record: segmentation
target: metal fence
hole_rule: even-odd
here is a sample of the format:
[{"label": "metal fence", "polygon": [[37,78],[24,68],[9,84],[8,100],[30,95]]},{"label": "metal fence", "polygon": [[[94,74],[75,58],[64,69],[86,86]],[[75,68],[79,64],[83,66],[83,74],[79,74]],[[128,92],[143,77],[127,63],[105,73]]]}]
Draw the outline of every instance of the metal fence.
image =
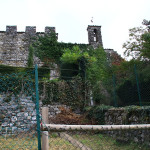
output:
[{"label": "metal fence", "polygon": [[[113,80],[113,93],[114,105],[117,106],[127,106],[131,105],[144,106],[149,106],[150,104],[150,80],[149,67],[150,67],[149,63],[142,63],[140,64],[132,64],[128,66],[123,66],[125,67],[121,70],[115,73],[112,78]],[[127,69],[124,69],[125,68]]]},{"label": "metal fence", "polygon": [[[105,82],[101,81],[98,85],[98,89],[93,88],[89,81],[80,76],[80,70],[69,70],[57,76],[50,80],[42,75],[38,76],[37,66],[33,71],[19,73],[2,75],[0,77],[0,149],[40,149],[46,144],[45,142],[48,136],[49,137],[48,141],[49,149],[55,150],[56,149],[61,149],[65,150],[72,149],[96,150],[103,149],[137,149],[148,150],[150,145],[149,137],[150,133],[149,126],[150,121],[149,94],[149,76],[143,76],[145,70],[140,66],[133,65],[127,72],[118,72],[114,75],[110,74],[109,78]],[[39,104],[39,98],[43,106],[44,105],[52,105],[60,103],[72,107],[69,111],[63,108],[55,117],[48,115],[46,115],[48,122],[42,119],[46,116],[40,117]],[[57,124],[75,125],[74,128],[71,127],[63,129],[63,125],[56,128]],[[114,108],[108,107],[104,105],[113,106],[128,106],[124,111],[121,107],[114,110]],[[43,128],[47,123],[53,123],[55,127]],[[135,128],[129,127],[124,129],[124,125],[131,125],[134,124]],[[114,128],[115,123],[121,125],[118,129]],[[87,129],[88,125],[103,125],[101,124],[109,126],[91,126]],[[139,106],[147,105],[147,107],[139,107]],[[129,105],[136,105],[134,108]],[[67,75],[72,73],[72,77]],[[76,128],[78,124],[81,128]],[[41,134],[43,139],[41,144]],[[112,117],[111,115],[113,111],[114,115]],[[86,76],[85,72],[81,72]],[[84,128],[80,126],[84,124]],[[49,110],[50,115],[51,110]]]},{"label": "metal fence", "polygon": [[[49,101],[51,105],[59,103],[70,105],[73,111],[67,111],[62,110],[60,114],[56,114],[55,119],[49,115],[47,117],[50,124],[48,128],[41,129],[43,144],[44,145],[48,144],[49,149],[55,150],[56,149],[73,149],[71,150],[80,149],[86,150],[112,149],[110,150],[116,149],[121,150],[119,149],[128,150],[126,149],[148,150],[150,145],[150,139],[149,135],[150,131],[149,126],[150,122],[150,118],[149,116],[150,112],[149,103],[150,98],[149,95],[149,78],[144,76],[143,75],[145,67],[141,65],[133,65],[128,66],[126,70],[118,72],[113,73],[111,72],[109,77],[105,82],[101,81],[98,90],[93,88],[88,80],[84,80],[80,78],[76,75],[71,77],[66,69],[66,76],[57,80],[51,81],[50,82],[46,81],[44,86],[41,86],[41,93],[46,90],[45,95],[41,95],[41,99]],[[47,126],[45,121],[42,121],[42,127]],[[92,126],[87,130],[89,124],[97,125],[99,126]],[[120,125],[118,129],[117,129],[112,125]],[[92,105],[91,101],[93,100],[93,104],[91,108],[86,107]],[[126,106],[125,108],[121,108],[118,106]],[[130,125],[126,128],[124,128],[124,125]],[[68,125],[74,125],[73,128]],[[103,130],[99,130],[98,128],[103,128]],[[59,97],[59,91],[60,93],[61,97]],[[108,126],[101,126],[102,124]],[[80,97],[83,101],[80,101]],[[108,106],[114,106],[113,108]],[[81,124],[84,125],[81,128]],[[79,124],[80,128],[77,128]],[[79,104],[84,104],[82,106]],[[132,124],[134,126],[132,129]],[[94,92],[91,90],[95,90]],[[144,100],[144,96],[146,97]],[[107,105],[108,107],[104,106]]]},{"label": "metal fence", "polygon": [[[88,73],[84,70],[76,69],[72,68],[66,69],[59,69],[59,73],[53,75],[53,80],[45,79],[40,81],[39,90],[40,88],[40,99],[46,104],[54,103],[59,102],[68,103],[68,105],[76,105],[77,102],[84,105],[80,107],[92,105],[103,105],[101,104],[117,107],[121,107],[134,105],[139,106],[150,106],[150,75],[149,71],[150,65],[143,63],[140,64],[134,64],[126,65],[121,68],[117,70],[114,69],[113,71],[111,67],[107,68],[110,69],[107,74],[104,80],[97,81],[93,85],[88,77]],[[54,72],[53,68],[50,72]],[[40,76],[43,77],[45,76]]]},{"label": "metal fence", "polygon": [[149,137],[150,129],[150,124],[143,124],[121,125],[72,125],[52,124],[48,124],[49,120],[48,113],[48,107],[43,107],[42,110],[42,123],[41,127],[42,139],[42,148],[45,150],[51,149],[52,150],[59,149],[68,150],[66,149],[77,150],[107,150],[109,149],[114,150],[118,149],[119,150],[135,149],[138,150],[142,149],[143,150],[148,150],[150,147],[150,135]]}]

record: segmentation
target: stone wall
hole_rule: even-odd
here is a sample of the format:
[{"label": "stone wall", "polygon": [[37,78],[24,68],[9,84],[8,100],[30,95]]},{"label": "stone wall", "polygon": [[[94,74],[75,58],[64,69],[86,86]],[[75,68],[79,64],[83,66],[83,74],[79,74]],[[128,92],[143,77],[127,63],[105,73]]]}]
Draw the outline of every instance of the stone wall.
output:
[{"label": "stone wall", "polygon": [[[31,96],[27,96],[23,95],[18,98],[14,96],[9,97],[8,98],[6,94],[2,94],[4,95],[0,95],[0,128],[1,126],[2,130],[0,130],[5,132],[6,128],[11,129],[11,132],[27,131],[31,128],[36,125],[36,113],[35,102],[33,102],[33,100]],[[66,106],[64,105],[56,104],[54,105],[48,105],[49,111],[49,118],[53,118],[62,111],[59,109],[63,107],[66,108]],[[42,102],[40,102],[40,108],[43,108],[42,107]],[[41,109],[40,110],[41,113]]]},{"label": "stone wall", "polygon": [[[11,128],[12,132],[18,131],[26,131],[33,127],[36,123],[36,113],[35,104],[32,99],[30,95],[29,97],[22,95],[19,99],[14,96],[9,97],[9,99],[6,99],[6,95],[0,95],[0,127],[5,130],[7,128],[5,127]],[[150,124],[150,110],[149,108],[145,109],[139,108],[131,110],[123,109],[124,108],[119,108],[117,109],[109,109],[105,114],[105,124],[108,125],[115,125],[136,124]],[[140,143],[145,143],[150,145],[150,130],[148,129],[145,129],[141,130],[130,130],[122,131],[124,130],[116,131],[108,131],[107,134],[116,138],[123,141],[123,142],[134,141]],[[70,108],[65,105],[57,104],[53,105],[48,105],[49,111],[49,119],[52,118],[56,117],[57,114],[61,113],[61,108]],[[42,103],[40,101],[40,108],[42,107]]]},{"label": "stone wall", "polygon": [[[121,125],[130,124],[128,125],[135,124],[150,124],[150,108],[146,109],[138,108],[132,110],[128,110],[121,108],[119,109],[112,109],[108,110],[105,114],[105,124],[110,125]],[[110,135],[116,138],[120,141],[127,142],[131,140],[132,141],[140,143],[145,143],[149,145],[150,145],[150,129],[146,129],[142,130],[128,130],[122,131],[124,130],[116,131],[112,131],[106,132]]]},{"label": "stone wall", "polygon": [[6,99],[6,95],[0,95],[0,126],[5,129],[7,127],[12,129],[12,131],[16,131],[29,130],[32,126],[36,124],[36,113],[35,104],[30,96],[28,97],[23,96],[19,98],[17,98],[14,96],[12,96]]},{"label": "stone wall", "polygon": [[[43,36],[52,32],[55,32],[55,27],[45,27],[45,32],[36,32],[36,27],[34,26],[26,26],[25,32],[18,32],[17,30],[17,26],[6,26],[6,31],[0,31],[0,64],[9,65],[9,66],[26,67],[27,65],[29,49],[29,45],[32,43],[33,37],[35,37],[39,35]],[[91,45],[95,48],[99,47],[97,46],[101,46],[103,47],[101,31],[101,26],[94,26],[90,25],[92,26],[88,26],[87,31],[88,29],[88,35],[89,45]],[[108,60],[112,54],[118,55],[116,56],[119,58],[121,58],[114,50],[110,49],[104,49],[107,54]],[[44,64],[38,58],[34,56],[34,64],[39,64],[39,66],[42,66]],[[57,36],[58,38],[58,34],[56,34]],[[111,60],[108,61],[112,62]]]},{"label": "stone wall", "polygon": [[[0,31],[0,64],[8,65],[13,66],[23,67],[27,66],[28,56],[29,51],[28,50],[30,45],[32,41],[35,36],[47,34],[54,30],[55,33],[55,27],[45,27],[45,32],[36,32],[36,27],[34,26],[27,26],[25,32],[17,32],[17,26],[7,26],[6,29],[6,31]],[[34,57],[34,63],[36,63],[42,65],[42,64],[38,58],[36,57]]]}]

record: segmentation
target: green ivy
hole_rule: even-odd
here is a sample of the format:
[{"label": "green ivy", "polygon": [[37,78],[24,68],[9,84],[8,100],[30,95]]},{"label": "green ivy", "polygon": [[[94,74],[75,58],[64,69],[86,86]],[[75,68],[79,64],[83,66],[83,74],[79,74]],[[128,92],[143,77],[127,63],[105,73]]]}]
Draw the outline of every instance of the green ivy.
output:
[{"label": "green ivy", "polygon": [[[17,67],[2,65],[0,65],[0,75],[2,76],[3,75],[16,73],[20,73],[23,72],[21,73],[25,72],[23,73],[28,72],[33,72],[34,74],[34,68],[22,67]],[[42,68],[38,68],[38,72],[39,78],[40,79],[44,78],[49,79],[50,75],[50,70],[48,68],[40,67]]]},{"label": "green ivy", "polygon": [[27,64],[28,67],[33,67],[33,58],[34,50],[31,44],[29,47],[28,61]]},{"label": "green ivy", "polygon": [[76,77],[71,80],[67,81],[64,80],[44,81],[39,82],[39,85],[40,95],[44,95],[43,96],[42,100],[43,104],[48,104],[59,103],[67,105],[72,107],[72,109],[78,109],[83,110],[83,108],[85,104],[85,90],[86,90],[80,77]]}]

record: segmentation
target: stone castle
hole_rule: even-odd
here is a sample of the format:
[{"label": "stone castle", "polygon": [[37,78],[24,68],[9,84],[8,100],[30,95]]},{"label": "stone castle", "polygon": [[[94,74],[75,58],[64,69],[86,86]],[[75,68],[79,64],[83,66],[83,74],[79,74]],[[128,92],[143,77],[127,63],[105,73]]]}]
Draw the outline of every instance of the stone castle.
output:
[{"label": "stone castle", "polygon": [[[0,64],[12,66],[23,67],[27,66],[28,56],[29,50],[29,46],[34,36],[43,35],[53,32],[57,32],[55,30],[55,27],[45,27],[45,32],[36,32],[36,27],[34,26],[26,26],[25,32],[18,32],[17,30],[17,26],[6,26],[6,31],[0,31]],[[99,26],[89,25],[87,29],[88,33],[88,37],[89,45],[91,45],[95,48],[99,46],[100,45],[103,47],[101,32],[101,26]],[[113,53],[117,53],[111,49],[105,49],[105,50],[109,56],[110,55]],[[40,60],[38,58],[34,56],[34,63],[42,64]]]}]

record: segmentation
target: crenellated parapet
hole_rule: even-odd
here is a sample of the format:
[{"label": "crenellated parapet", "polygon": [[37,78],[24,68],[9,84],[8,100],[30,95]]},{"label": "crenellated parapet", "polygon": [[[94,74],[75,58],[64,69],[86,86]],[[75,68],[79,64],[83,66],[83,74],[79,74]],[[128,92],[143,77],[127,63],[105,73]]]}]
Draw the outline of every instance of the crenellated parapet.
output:
[{"label": "crenellated parapet", "polygon": [[23,33],[32,35],[39,34],[39,33],[42,34],[48,34],[52,32],[56,32],[56,31],[55,27],[51,27],[47,26],[45,28],[45,32],[36,32],[36,26],[26,26],[25,31],[26,32],[18,31],[17,30],[17,26],[6,26],[6,31],[0,31],[0,33],[5,33],[9,35],[12,34],[12,35],[16,35],[20,33],[21,34],[22,33],[23,35]]},{"label": "crenellated parapet", "polygon": [[6,26],[6,34],[11,35],[9,34],[16,35],[17,35],[17,26]]},{"label": "crenellated parapet", "polygon": [[[36,26],[26,26],[25,30],[24,32],[20,31],[17,31],[17,26],[6,26],[6,31],[0,31],[0,64],[8,65],[13,66],[19,66],[23,67],[27,66],[28,56],[29,50],[29,46],[32,41],[33,37],[40,35],[50,34],[51,32],[55,32],[55,27],[45,27],[45,32],[36,32]],[[42,65],[42,62],[36,57],[34,57],[34,63],[38,63],[38,64]]]},{"label": "crenellated parapet", "polygon": [[47,33],[47,34],[52,32],[56,32],[55,29],[55,27],[50,27],[46,26],[45,29],[45,33]]},{"label": "crenellated parapet", "polygon": [[36,33],[36,26],[26,26],[26,28],[25,33],[31,35],[33,35],[33,37]]},{"label": "crenellated parapet", "polygon": [[[56,33],[57,39],[58,37],[58,33],[57,35],[55,27],[52,27],[46,26],[44,32],[37,32],[36,30],[36,26],[26,26],[25,31],[17,31],[17,26],[6,26],[6,31],[0,31],[0,64],[8,65],[13,66],[19,66],[23,67],[27,66],[28,57],[29,51],[29,46],[34,38],[33,37],[39,36],[43,36],[47,34],[49,34],[53,32]],[[88,37],[89,45],[93,46],[94,49],[100,46],[104,47],[103,46],[101,31],[101,26],[93,25],[89,25],[87,29],[88,33]],[[111,63],[120,64],[118,63],[122,60],[121,56],[119,56],[117,52],[116,52],[112,49],[104,49],[107,54],[108,59]],[[42,62],[38,58],[34,56],[34,63],[39,63],[37,64],[42,65]]]}]

